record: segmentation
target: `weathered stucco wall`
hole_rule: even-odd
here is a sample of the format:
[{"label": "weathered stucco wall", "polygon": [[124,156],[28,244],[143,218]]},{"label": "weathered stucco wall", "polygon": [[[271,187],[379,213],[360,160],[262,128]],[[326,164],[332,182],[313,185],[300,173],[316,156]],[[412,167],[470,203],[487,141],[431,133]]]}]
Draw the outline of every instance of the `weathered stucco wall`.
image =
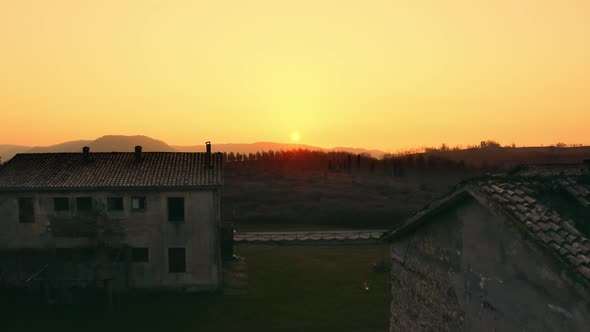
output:
[{"label": "weathered stucco wall", "polygon": [[[123,236],[114,240],[107,237],[97,237],[110,244],[142,248],[149,248],[149,261],[145,263],[114,264],[113,268],[126,276],[118,276],[118,281],[132,287],[191,287],[197,289],[214,289],[220,286],[220,279],[219,196],[218,191],[211,191],[145,192],[93,192],[89,193],[73,192],[21,194],[0,194],[0,251],[13,252],[18,249],[45,249],[49,251],[57,248],[93,247],[99,244],[97,238],[82,236],[62,236],[58,237],[47,231],[49,225],[61,222],[87,222],[89,217],[81,217],[75,210],[75,197],[89,196],[93,198],[93,205],[103,218],[119,227]],[[185,223],[169,223],[168,218],[167,197],[185,197]],[[186,273],[168,273],[168,248],[186,248]],[[33,197],[35,206],[35,223],[20,223],[18,216],[18,197]],[[125,207],[124,211],[106,211],[107,197],[123,196]],[[70,211],[55,213],[53,205],[53,197],[70,197]],[[131,197],[146,197],[147,210],[138,212],[131,211]],[[4,260],[4,278],[8,277],[15,263]],[[2,257],[13,261],[17,259],[11,253]],[[81,267],[78,273],[93,274]]]},{"label": "weathered stucco wall", "polygon": [[439,331],[509,331],[542,330],[585,331],[590,324],[590,309],[587,291],[575,283],[554,259],[533,244],[503,216],[493,214],[470,197],[419,228],[414,233],[392,243],[392,282],[391,331],[428,330]]}]

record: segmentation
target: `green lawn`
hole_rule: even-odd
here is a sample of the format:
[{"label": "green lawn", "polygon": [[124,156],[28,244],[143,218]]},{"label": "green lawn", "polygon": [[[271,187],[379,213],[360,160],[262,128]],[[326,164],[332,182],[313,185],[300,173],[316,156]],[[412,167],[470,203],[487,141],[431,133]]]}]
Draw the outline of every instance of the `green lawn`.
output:
[{"label": "green lawn", "polygon": [[[372,263],[388,257],[387,246],[267,246],[239,245],[236,252],[248,260],[249,283],[247,295],[169,295],[160,294],[147,296],[124,303],[111,310],[78,308],[43,310],[17,306],[13,315],[4,310],[3,327],[12,325],[18,329],[6,329],[12,331],[44,330],[107,331],[292,331],[384,331],[388,329],[390,291],[389,290],[389,274],[372,272]],[[367,281],[371,286],[371,291],[366,291],[362,285]]]}]

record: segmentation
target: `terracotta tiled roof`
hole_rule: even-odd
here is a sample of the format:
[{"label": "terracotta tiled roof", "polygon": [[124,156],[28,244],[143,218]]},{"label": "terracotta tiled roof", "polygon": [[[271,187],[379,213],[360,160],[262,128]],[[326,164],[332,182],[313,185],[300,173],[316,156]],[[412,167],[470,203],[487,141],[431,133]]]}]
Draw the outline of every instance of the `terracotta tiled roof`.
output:
[{"label": "terracotta tiled roof", "polygon": [[186,188],[210,186],[218,186],[223,185],[222,155],[217,153],[212,154],[210,158],[204,153],[145,152],[141,154],[141,160],[137,162],[135,153],[89,153],[87,158],[81,153],[18,154],[0,168],[0,191],[21,190],[82,189],[96,189],[107,188],[111,189],[124,188]]},{"label": "terracotta tiled roof", "polygon": [[[552,253],[573,271],[590,285],[590,242],[585,234],[578,230],[574,221],[562,215],[547,205],[547,198],[545,194],[549,192],[572,204],[576,207],[583,210],[586,216],[590,215],[590,184],[584,184],[577,181],[588,174],[586,170],[578,166],[572,167],[558,167],[545,166],[537,168],[527,168],[526,172],[520,172],[515,175],[494,176],[461,184],[452,193],[433,203],[397,228],[384,235],[384,239],[393,239],[403,235],[427,221],[425,217],[430,216],[445,208],[450,208],[455,201],[466,193],[495,211],[500,211],[512,220],[522,231],[531,235],[529,238]],[[587,220],[576,220],[583,223]]]},{"label": "terracotta tiled roof", "polygon": [[482,181],[469,185],[467,190],[475,196],[483,195],[489,203],[502,210],[513,219],[522,230],[530,234],[537,243],[553,252],[557,257],[590,282],[590,240],[577,229],[573,220],[564,217],[556,211],[549,208],[535,198],[541,188],[549,188],[558,189],[581,207],[586,208],[590,205],[587,200],[590,196],[590,188],[586,185],[578,184],[572,177],[559,177],[541,182],[537,179],[520,178],[513,182],[511,178],[495,178]]}]

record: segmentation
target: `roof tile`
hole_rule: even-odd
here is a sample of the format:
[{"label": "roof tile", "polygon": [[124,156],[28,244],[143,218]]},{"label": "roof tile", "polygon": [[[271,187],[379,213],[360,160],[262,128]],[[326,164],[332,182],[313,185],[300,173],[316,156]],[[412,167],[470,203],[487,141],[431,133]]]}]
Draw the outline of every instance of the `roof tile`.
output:
[{"label": "roof tile", "polygon": [[489,187],[485,185],[483,185],[479,186],[486,192],[491,193],[489,192],[493,192],[493,190]]},{"label": "roof tile", "polygon": [[581,196],[577,196],[579,197],[576,197],[576,199],[581,205],[585,207],[589,207],[590,206],[590,202]]},{"label": "roof tile", "polygon": [[548,231],[552,230],[552,228],[549,224],[548,222],[540,222],[536,224],[544,231]]},{"label": "roof tile", "polygon": [[536,223],[540,221],[541,217],[539,215],[535,214],[530,213],[532,214],[529,217],[530,220]]},{"label": "roof tile", "polygon": [[549,236],[545,235],[545,233],[540,232],[536,234],[538,238],[542,240],[543,242],[547,243],[551,242],[552,239]]},{"label": "roof tile", "polygon": [[[188,187],[219,186],[223,184],[222,155],[217,153],[213,154],[209,157],[204,153],[143,152],[141,161],[136,161],[135,153],[90,153],[88,159],[81,153],[63,153],[19,154],[6,163],[0,170],[0,191],[13,190],[39,190],[87,188],[95,189],[104,188],[163,187]],[[209,167],[210,160],[213,167]]]},{"label": "roof tile", "polygon": [[571,254],[575,256],[576,255],[580,252],[580,250],[573,247],[573,245],[565,244],[562,246]]},{"label": "roof tile", "polygon": [[572,265],[576,266],[576,267],[581,265],[582,263],[583,262],[575,257],[576,256],[569,255],[565,257]]},{"label": "roof tile", "polygon": [[581,185],[576,185],[578,186],[575,186],[576,191],[580,193],[581,195],[585,197],[589,195],[590,195],[590,190],[587,189]]},{"label": "roof tile", "polygon": [[574,188],[570,186],[566,186],[564,189],[574,197],[580,196],[580,192],[579,194]]},{"label": "roof tile", "polygon": [[505,191],[496,185],[493,184],[489,187],[491,188],[497,193],[502,193]]},{"label": "roof tile", "polygon": [[515,212],[515,215],[520,221],[525,222],[527,219],[524,215],[518,212]]},{"label": "roof tile", "polygon": [[571,234],[575,236],[579,236],[581,235],[577,229],[567,221],[564,221],[560,223],[561,227]]},{"label": "roof tile", "polygon": [[577,271],[581,273],[585,278],[590,279],[590,268],[583,266],[579,266],[577,269]]},{"label": "roof tile", "polygon": [[560,236],[556,233],[551,231],[546,234],[551,237],[556,243],[560,245],[566,241]]},{"label": "roof tile", "polygon": [[528,228],[533,232],[535,232],[539,231],[539,227],[530,221],[526,221],[526,223],[525,223]]},{"label": "roof tile", "polygon": [[585,264],[586,264],[590,263],[590,258],[582,254],[578,254],[576,257],[577,257],[579,261],[580,260]]},{"label": "roof tile", "polygon": [[536,200],[529,196],[525,196],[524,199],[524,200],[530,204],[534,204],[536,201]]}]

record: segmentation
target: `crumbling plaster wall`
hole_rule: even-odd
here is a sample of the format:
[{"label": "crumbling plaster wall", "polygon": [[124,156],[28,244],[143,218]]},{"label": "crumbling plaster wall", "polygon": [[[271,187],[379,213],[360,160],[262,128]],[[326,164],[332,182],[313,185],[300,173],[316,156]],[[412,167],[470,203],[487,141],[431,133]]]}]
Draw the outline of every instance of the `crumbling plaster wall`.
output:
[{"label": "crumbling plaster wall", "polygon": [[[0,194],[0,250],[38,249],[73,248],[97,245],[96,239],[80,237],[56,237],[46,230],[53,220],[79,220],[75,207],[75,197],[92,196],[94,208],[107,218],[122,225],[123,237],[114,244],[149,248],[149,263],[132,263],[129,270],[118,265],[115,270],[130,274],[130,279],[126,286],[141,288],[168,287],[190,287],[196,289],[215,289],[221,286],[221,256],[219,242],[219,192],[214,190],[205,191],[188,191],[166,192],[157,191],[75,192],[61,192]],[[186,248],[186,273],[168,273],[168,248],[181,247]],[[185,197],[185,223],[168,223],[167,197]],[[18,223],[18,197],[33,197],[35,208],[35,223]],[[125,207],[125,211],[106,211],[106,199],[110,196],[123,196]],[[56,213],[53,208],[53,197],[69,197],[71,211]],[[147,209],[143,212],[132,212],[130,205],[133,196],[147,197]],[[4,267],[5,277],[9,276],[11,266],[15,266],[14,262],[8,262],[8,267]]]},{"label": "crumbling plaster wall", "polygon": [[391,331],[423,330],[450,331],[464,330],[471,331],[494,331],[553,330],[584,331],[590,324],[590,311],[587,292],[576,284],[555,260],[526,239],[522,233],[504,216],[494,214],[473,199],[469,198],[436,217],[403,238],[392,243],[392,282]]}]

